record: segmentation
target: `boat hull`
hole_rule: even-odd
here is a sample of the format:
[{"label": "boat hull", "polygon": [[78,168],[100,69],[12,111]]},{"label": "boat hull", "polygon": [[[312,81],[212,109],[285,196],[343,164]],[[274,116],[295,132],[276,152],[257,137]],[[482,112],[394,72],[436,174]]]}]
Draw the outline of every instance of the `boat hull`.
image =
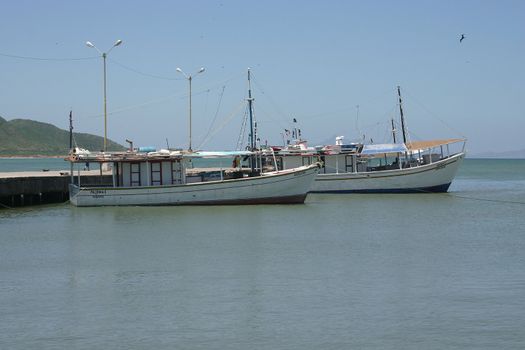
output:
[{"label": "boat hull", "polygon": [[455,176],[459,167],[464,159],[464,153],[460,153],[445,159],[429,164],[411,168],[369,172],[330,174],[318,174],[310,192],[317,193],[404,193],[427,192],[447,192],[449,187]]},{"label": "boat hull", "polygon": [[70,202],[76,206],[90,206],[163,205],[224,205],[247,204],[298,204],[303,203],[310,189],[319,170],[318,166],[314,165],[298,169],[292,169],[255,177],[167,186],[117,187],[79,187],[74,184],[70,185]]}]

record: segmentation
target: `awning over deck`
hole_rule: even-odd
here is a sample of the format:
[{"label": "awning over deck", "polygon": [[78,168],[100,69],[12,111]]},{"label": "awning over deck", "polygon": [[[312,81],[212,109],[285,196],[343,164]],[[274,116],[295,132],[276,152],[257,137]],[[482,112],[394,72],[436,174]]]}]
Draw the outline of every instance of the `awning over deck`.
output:
[{"label": "awning over deck", "polygon": [[408,150],[414,151],[432,148],[440,146],[459,142],[463,142],[467,140],[464,139],[442,139],[438,140],[415,141],[408,142],[407,145]]},{"label": "awning over deck", "polygon": [[403,144],[371,144],[367,145],[364,145],[361,154],[364,155],[389,154],[387,153],[403,153],[408,151],[407,147]]}]

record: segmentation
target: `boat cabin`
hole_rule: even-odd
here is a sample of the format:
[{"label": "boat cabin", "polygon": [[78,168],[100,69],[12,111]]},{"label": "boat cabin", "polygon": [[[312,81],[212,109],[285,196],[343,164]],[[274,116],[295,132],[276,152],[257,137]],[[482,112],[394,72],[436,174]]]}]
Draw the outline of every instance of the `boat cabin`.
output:
[{"label": "boat cabin", "polygon": [[[249,176],[238,159],[248,158],[253,152],[187,152],[162,150],[158,152],[145,152],[135,151],[108,153],[93,153],[83,150],[75,149],[67,159],[73,164],[77,163],[81,165],[98,162],[101,175],[111,175],[110,186],[115,187],[136,187],[178,185],[201,182],[222,180]],[[80,167],[77,167],[77,184],[80,184]],[[72,181],[74,174],[72,170]]]},{"label": "boat cabin", "polygon": [[[465,139],[448,139],[447,140],[417,141],[406,144],[402,143],[382,144],[351,144],[347,145],[339,144],[301,150],[284,148],[279,150],[273,155],[280,170],[319,162],[323,163],[319,174],[359,173],[410,168],[430,164],[450,157],[464,151]],[[269,158],[270,150],[262,151]],[[273,164],[269,160],[268,164]]]}]

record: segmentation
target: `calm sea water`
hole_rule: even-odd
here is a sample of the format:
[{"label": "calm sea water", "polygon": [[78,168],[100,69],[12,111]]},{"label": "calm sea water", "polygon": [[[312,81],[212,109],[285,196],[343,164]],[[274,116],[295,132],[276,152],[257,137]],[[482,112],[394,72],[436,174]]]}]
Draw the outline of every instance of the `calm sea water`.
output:
[{"label": "calm sea water", "polygon": [[525,345],[525,160],[475,160],[467,159],[449,194],[377,195],[310,195],[305,205],[287,206],[76,208],[67,204],[0,211],[0,349],[495,349],[524,349]]},{"label": "calm sea water", "polygon": [[36,171],[42,171],[43,169],[50,170],[62,170],[69,169],[70,163],[61,158],[0,158],[0,172]]}]

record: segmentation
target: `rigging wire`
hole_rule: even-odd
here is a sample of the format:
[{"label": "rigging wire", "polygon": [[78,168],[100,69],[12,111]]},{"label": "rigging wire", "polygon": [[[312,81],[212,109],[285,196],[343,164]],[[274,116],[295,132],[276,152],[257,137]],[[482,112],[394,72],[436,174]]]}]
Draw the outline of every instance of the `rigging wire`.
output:
[{"label": "rigging wire", "polygon": [[[214,125],[218,115],[220,107],[221,107],[222,100],[226,86],[224,85],[223,84],[222,90],[219,97],[219,100],[215,114],[211,123],[206,134],[205,135],[203,139],[206,139],[209,135]],[[199,147],[200,149],[200,144]]]},{"label": "rigging wire", "polygon": [[237,114],[240,109],[245,103],[245,101],[241,101],[241,102],[230,115],[226,118],[225,119],[222,124],[219,125],[207,138],[202,141],[198,148],[200,149],[216,134],[234,118]]},{"label": "rigging wire", "polygon": [[[160,103],[171,99],[180,98],[184,98],[189,94],[185,93],[176,93],[178,94],[171,95],[156,99],[148,101],[138,104],[124,107],[107,112],[107,115],[121,114],[120,113],[150,105]],[[104,114],[94,114],[96,115],[79,116],[82,118],[99,118],[104,117]],[[207,92],[207,89],[206,90],[191,94],[193,95],[200,95]]]},{"label": "rigging wire", "polygon": [[257,109],[263,112],[262,114],[266,117],[264,118],[269,120],[268,121],[264,121],[258,122],[262,124],[263,124],[267,122],[271,122],[279,124],[280,127],[283,128],[288,128],[288,124],[290,123],[285,123],[281,120],[276,119],[270,116],[272,115],[272,114],[258,104],[257,107]]},{"label": "rigging wire", "polygon": [[[356,108],[356,103],[355,105],[340,108],[335,110],[327,111],[308,115],[300,116],[301,120],[318,119],[323,118],[328,115],[339,113],[349,113]],[[364,103],[359,103],[359,107],[365,107],[375,105],[375,101],[379,100],[383,100],[387,94],[392,94],[391,88],[382,93],[375,96],[371,98],[366,99]],[[394,106],[393,108],[395,108],[395,104]]]},{"label": "rigging wire", "polygon": [[243,118],[243,122],[242,122],[235,150],[242,150],[242,145],[245,143],[246,129],[248,118],[248,111],[249,107],[247,105],[246,107]]},{"label": "rigging wire", "polygon": [[[138,104],[120,108],[121,109],[116,109],[108,112],[107,115],[112,115],[117,114],[131,110],[140,108],[146,106],[159,103],[178,97],[184,97],[184,94],[180,93],[177,94],[168,96],[152,100]],[[104,114],[98,114],[94,115],[80,116],[80,118],[99,118],[104,117]]]},{"label": "rigging wire", "polygon": [[[281,129],[289,128],[289,122],[285,122],[282,120],[288,120],[290,115],[285,114],[277,103],[271,97],[271,96],[266,93],[261,85],[257,80],[252,78],[255,87],[260,93],[266,97],[274,109],[278,113],[273,113],[266,111],[259,103],[257,108],[263,112],[265,119],[269,119],[270,121],[278,124]],[[271,116],[276,114],[280,115],[281,119],[276,119]],[[260,122],[263,123],[265,122]]]},{"label": "rigging wire", "polygon": [[417,100],[414,96],[407,92],[406,88],[403,88],[403,90],[404,94],[408,96],[412,100],[427,113],[432,116],[439,121],[445,126],[458,135],[463,138],[466,139],[467,137],[465,136],[460,132],[442,119],[435,113],[433,112],[429,109],[423,104]]},{"label": "rigging wire", "polygon": [[271,96],[266,93],[262,86],[258,81],[259,80],[252,78],[252,79],[256,88],[258,88],[258,91],[268,99],[275,109],[277,113],[281,115],[281,117],[286,118],[284,119],[289,118],[287,114],[283,112],[279,105],[275,102]]},{"label": "rigging wire", "polygon": [[0,52],[0,56],[19,59],[27,60],[44,61],[73,61],[90,60],[99,58],[101,56],[78,57],[80,58],[46,58],[40,57],[24,56],[1,53]]},{"label": "rigging wire", "polygon": [[114,63],[122,68],[140,75],[152,78],[166,80],[174,81],[177,80],[186,80],[185,78],[181,78],[169,77],[151,74],[140,71],[136,69],[123,64],[109,57],[108,56],[108,60]]},{"label": "rigging wire", "polygon": [[204,106],[204,110],[203,115],[206,116],[207,114],[207,110],[208,106],[209,98],[210,89],[208,89],[204,92],[206,92],[205,102]]}]

